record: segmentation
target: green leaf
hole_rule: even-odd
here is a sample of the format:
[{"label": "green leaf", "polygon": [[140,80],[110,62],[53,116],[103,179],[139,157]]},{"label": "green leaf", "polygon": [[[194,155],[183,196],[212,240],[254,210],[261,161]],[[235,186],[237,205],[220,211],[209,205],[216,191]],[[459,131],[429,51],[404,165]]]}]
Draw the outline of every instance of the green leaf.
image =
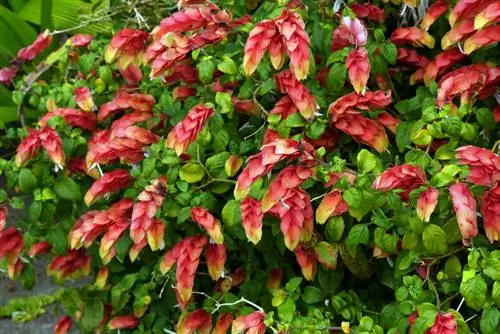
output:
[{"label": "green leaf", "polygon": [[4,54],[11,59],[15,57],[19,49],[31,43],[36,39],[37,33],[28,23],[24,21],[15,14],[3,6],[0,5],[0,31],[2,38],[2,43],[0,43],[0,55]]},{"label": "green leaf", "polygon": [[437,255],[441,255],[446,253],[447,247],[446,238],[447,238],[446,234],[443,229],[439,226],[434,224],[428,224],[425,228],[422,237],[425,248],[432,254]]},{"label": "green leaf", "polygon": [[303,116],[299,113],[295,113],[291,115],[284,121],[285,126],[291,128],[298,127],[302,127],[306,125],[307,123]]},{"label": "green leaf", "polygon": [[326,84],[327,90],[334,92],[339,92],[344,86],[347,76],[347,69],[344,63],[336,63],[331,67],[327,77]]},{"label": "green leaf", "polygon": [[481,126],[487,130],[494,130],[496,123],[492,112],[487,108],[479,108],[476,112],[476,118],[478,122]]},{"label": "green leaf", "polygon": [[222,219],[223,223],[227,225],[229,227],[239,225],[241,222],[241,211],[239,202],[235,200],[229,200],[225,205],[222,211]]},{"label": "green leaf", "polygon": [[326,239],[331,242],[336,243],[334,242],[339,242],[342,237],[343,234],[345,229],[345,224],[343,218],[339,216],[335,217],[333,217],[328,220],[326,224],[325,229]]},{"label": "green leaf", "polygon": [[232,114],[234,110],[234,109],[230,94],[225,92],[217,92],[215,98],[215,100],[217,104],[220,108],[220,113],[225,114]]},{"label": "green leaf", "polygon": [[451,116],[449,117],[444,119],[441,123],[442,128],[444,132],[445,133],[452,137],[456,137],[460,136],[461,129],[462,125],[460,118],[456,116]]},{"label": "green leaf", "polygon": [[331,53],[330,54],[327,60],[327,64],[326,65],[328,66],[335,63],[344,63],[346,58],[349,53],[350,49],[348,48],[345,48],[338,50]]},{"label": "green leaf", "polygon": [[460,292],[464,298],[468,306],[476,311],[480,311],[486,301],[487,286],[484,280],[480,275],[477,275],[466,281],[461,283],[460,288]]},{"label": "green leaf", "polygon": [[236,63],[230,58],[225,56],[223,59],[223,61],[218,64],[217,63],[217,67],[222,73],[233,75],[231,74],[236,74],[238,70],[237,67]]},{"label": "green leaf", "polygon": [[202,180],[205,175],[205,171],[203,167],[197,163],[189,163],[185,165],[180,169],[179,174],[180,179],[189,183],[195,183],[201,180]]},{"label": "green leaf", "polygon": [[323,267],[319,265],[317,273],[318,282],[325,296],[333,296],[339,289],[342,283],[344,276],[344,270],[338,269],[333,271],[327,270]]},{"label": "green leaf", "polygon": [[67,176],[63,176],[54,186],[54,192],[61,198],[67,200],[74,201],[78,201],[81,197],[81,192],[80,187],[77,183]]},{"label": "green leaf", "polygon": [[480,321],[480,325],[481,333],[486,334],[496,334],[500,332],[500,311],[495,308],[488,308],[483,310],[482,315]]},{"label": "green leaf", "polygon": [[216,68],[216,64],[214,62],[211,57],[203,57],[201,61],[196,65],[198,72],[199,78],[202,83],[206,84],[211,82]]},{"label": "green leaf", "polygon": [[410,145],[411,144],[410,137],[411,128],[413,127],[413,122],[401,122],[401,123],[397,125],[396,132],[396,143],[398,148],[400,152],[404,151],[405,147]]},{"label": "green leaf", "polygon": [[104,313],[104,307],[103,303],[99,300],[88,300],[84,306],[83,313],[81,321],[82,325],[86,330],[90,331],[96,328],[99,324],[103,317]]},{"label": "green leaf", "polygon": [[24,193],[29,193],[33,191],[36,188],[37,184],[37,180],[36,178],[30,170],[26,168],[24,168],[20,170],[18,181],[20,190]]},{"label": "green leaf", "polygon": [[450,165],[445,165],[441,171],[434,175],[430,181],[431,185],[438,188],[443,187],[449,185],[455,181],[455,178],[457,174],[461,172],[461,168],[459,166],[452,164],[448,164]]},{"label": "green leaf", "polygon": [[278,308],[278,315],[281,321],[285,322],[286,323],[290,323],[293,319],[295,315],[296,307],[295,303],[291,298],[287,298],[285,302],[281,304]]},{"label": "green leaf", "polygon": [[294,277],[287,282],[284,288],[287,292],[291,293],[297,290],[303,280],[302,277]]},{"label": "green leaf", "polygon": [[301,297],[304,301],[305,302],[309,304],[314,304],[320,302],[324,300],[325,296],[322,291],[318,288],[313,286],[309,286],[305,287],[301,295]]},{"label": "green leaf", "polygon": [[372,153],[365,149],[363,149],[358,153],[357,158],[357,165],[360,173],[368,173],[374,171],[376,174],[380,172],[382,168],[380,160]]},{"label": "green leaf", "polygon": [[491,257],[487,258],[483,266],[483,270],[484,274],[488,276],[492,279],[496,281],[500,281],[500,259],[489,256]]},{"label": "green leaf", "polygon": [[320,263],[326,268],[330,270],[334,270],[337,266],[338,254],[338,244],[331,244],[325,241],[321,241],[315,245],[314,250],[317,258]]},{"label": "green leaf", "polygon": [[495,302],[498,307],[500,307],[500,283],[499,281],[495,281],[493,284],[492,291],[492,293],[491,293],[493,301]]},{"label": "green leaf", "polygon": [[392,65],[396,64],[397,56],[397,48],[394,44],[390,43],[385,43],[381,45],[381,51],[382,55],[387,62],[388,63]]},{"label": "green leaf", "polygon": [[53,0],[43,0],[45,1],[41,2],[41,7],[40,12],[41,10],[40,27],[42,31],[43,31],[47,29],[49,30],[53,30],[52,14]]},{"label": "green leaf", "polygon": [[346,244],[348,251],[353,255],[356,251],[356,247],[360,244],[364,244],[368,243],[369,239],[369,234],[368,225],[366,224],[357,224],[352,227],[346,239]]}]

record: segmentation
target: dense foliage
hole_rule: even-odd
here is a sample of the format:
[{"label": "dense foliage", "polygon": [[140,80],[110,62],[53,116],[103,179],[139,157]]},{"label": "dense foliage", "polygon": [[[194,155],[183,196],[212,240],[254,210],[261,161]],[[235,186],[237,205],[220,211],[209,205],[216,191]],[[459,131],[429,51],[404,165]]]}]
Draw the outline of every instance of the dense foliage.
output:
[{"label": "dense foliage", "polygon": [[[334,331],[358,333],[500,333],[500,167],[498,148],[500,129],[499,66],[500,2],[483,0],[363,2],[349,1],[180,1],[151,32],[123,26],[112,38],[77,34],[62,42],[55,33],[43,32],[32,45],[20,50],[14,62],[0,70],[0,82],[11,87],[22,125],[1,140],[6,148],[18,139],[11,159],[0,159],[0,167],[8,189],[0,191],[0,259],[9,276],[30,288],[34,283],[33,261],[44,255],[50,259],[47,272],[57,282],[91,276],[96,281],[77,288],[64,288],[54,297],[46,296],[31,308],[38,314],[44,304],[57,302],[63,315],[54,330],[64,334],[72,325],[87,333],[118,329],[139,333],[326,333]],[[27,218],[5,227],[9,211],[26,207]],[[46,58],[39,56],[49,45],[60,43]],[[20,301],[9,307],[18,313]]]}]

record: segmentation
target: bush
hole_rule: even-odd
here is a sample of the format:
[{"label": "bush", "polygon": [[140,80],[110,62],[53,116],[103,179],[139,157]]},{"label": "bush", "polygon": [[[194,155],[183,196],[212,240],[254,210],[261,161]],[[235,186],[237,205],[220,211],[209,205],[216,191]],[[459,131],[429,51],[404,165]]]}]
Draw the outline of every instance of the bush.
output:
[{"label": "bush", "polygon": [[89,275],[96,281],[79,288],[67,287],[47,302],[59,302],[67,315],[58,320],[56,331],[63,333],[74,323],[84,332],[118,329],[149,333],[242,333],[326,333],[333,331],[360,333],[498,333],[500,329],[500,230],[500,159],[497,154],[500,112],[495,96],[499,80],[498,2],[461,0],[454,6],[445,1],[396,4],[381,2],[352,3],[296,1],[182,1],[151,33],[126,27],[109,39],[103,36],[75,35],[41,61],[28,76],[15,80],[56,37],[46,31],[7,68],[1,69],[3,83],[14,85],[13,97],[20,115],[37,123],[17,130],[21,140],[14,158],[0,161],[8,191],[2,191],[1,223],[4,227],[8,206],[18,210],[27,205],[27,217],[0,231],[0,256],[10,277],[17,278],[29,289],[34,283],[33,261],[44,253],[51,258],[47,273],[57,282]]}]

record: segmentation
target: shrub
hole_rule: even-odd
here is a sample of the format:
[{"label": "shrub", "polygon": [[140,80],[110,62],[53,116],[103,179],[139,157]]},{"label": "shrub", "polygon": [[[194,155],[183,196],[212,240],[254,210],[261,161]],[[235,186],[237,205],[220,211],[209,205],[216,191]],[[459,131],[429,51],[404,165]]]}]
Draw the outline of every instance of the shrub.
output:
[{"label": "shrub", "polygon": [[[281,1],[183,1],[150,33],[130,27],[118,31],[110,41],[104,36],[75,35],[45,58],[27,78],[13,79],[49,44],[52,34],[45,32],[7,69],[2,69],[2,82],[14,84],[13,96],[20,110],[34,113],[36,124],[17,129],[21,140],[14,158],[0,162],[11,196],[2,190],[0,256],[11,278],[19,278],[28,289],[34,282],[33,260],[45,253],[50,257],[48,272],[57,282],[89,275],[96,281],[79,288],[64,288],[57,299],[66,314],[56,325],[56,332],[66,332],[73,322],[84,332],[118,329],[150,333],[265,333],[326,333],[333,331],[360,333],[499,333],[500,327],[500,254],[496,243],[500,237],[500,159],[497,154],[500,112],[497,100],[499,46],[498,3],[489,1],[427,2],[368,3],[313,1]],[[26,205],[28,215],[14,226],[4,227],[8,206],[18,210]]]}]

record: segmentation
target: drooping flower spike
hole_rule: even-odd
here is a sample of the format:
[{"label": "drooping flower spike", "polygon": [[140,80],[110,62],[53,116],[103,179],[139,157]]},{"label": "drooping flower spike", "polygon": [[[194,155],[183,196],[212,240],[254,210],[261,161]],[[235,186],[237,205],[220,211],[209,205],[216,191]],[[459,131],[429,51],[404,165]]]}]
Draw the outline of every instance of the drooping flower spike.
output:
[{"label": "drooping flower spike", "polygon": [[496,1],[491,3],[475,16],[474,21],[474,27],[477,31],[488,25],[496,22],[500,21],[500,2]]},{"label": "drooping flower spike", "polygon": [[416,47],[423,47],[425,46],[431,49],[434,48],[435,40],[430,34],[423,30],[417,27],[402,27],[397,29],[393,32],[391,36],[391,40],[394,44],[402,46],[406,44],[410,44]]},{"label": "drooping flower spike", "polygon": [[110,172],[104,174],[100,179],[95,181],[87,192],[84,197],[84,202],[89,206],[107,194],[118,191],[128,186],[132,180],[132,178],[128,171],[123,169],[117,169]]},{"label": "drooping flower spike", "polygon": [[494,185],[495,181],[500,180],[500,156],[487,149],[482,148],[470,145],[461,147],[456,150],[457,154],[456,157],[461,165],[467,165],[469,168],[469,173],[466,180],[471,183],[479,185],[488,186]]},{"label": "drooping flower spike", "polygon": [[96,106],[92,98],[89,88],[82,86],[83,87],[78,87],[74,89],[73,94],[75,100],[77,104],[82,110],[87,111],[87,112],[96,110]]},{"label": "drooping flower spike", "polygon": [[464,54],[470,54],[476,50],[498,42],[500,41],[500,25],[492,25],[494,26],[489,26],[482,29],[475,33],[471,36],[465,40],[464,47]]},{"label": "drooping flower spike", "polygon": [[369,2],[363,3],[354,3],[350,5],[350,9],[353,11],[357,18],[362,19],[367,19],[380,22],[384,22],[385,18],[385,14],[384,10],[373,4]]},{"label": "drooping flower spike", "polygon": [[313,281],[316,275],[317,267],[317,257],[315,253],[313,248],[306,248],[302,246],[298,246],[294,251],[295,256],[298,263],[301,269],[303,275],[305,279],[309,281]]},{"label": "drooping flower spike", "polygon": [[221,224],[219,220],[211,214],[203,207],[193,207],[191,210],[191,219],[206,230],[206,231],[215,243],[219,244],[223,244],[224,239],[221,228]]},{"label": "drooping flower spike", "polygon": [[449,189],[459,228],[462,235],[462,241],[465,246],[469,246],[471,243],[471,239],[478,234],[476,205],[476,201],[473,196],[467,185],[458,181],[456,183],[449,187]]},{"label": "drooping flower spike", "polygon": [[191,312],[180,317],[179,321],[177,325],[176,334],[194,334],[196,333],[201,334],[210,334],[212,326],[212,319],[211,315],[202,309],[198,309]]},{"label": "drooping flower spike", "polygon": [[422,221],[427,222],[430,220],[430,217],[434,211],[438,203],[439,191],[437,188],[429,187],[424,191],[420,194],[417,203],[417,214]]},{"label": "drooping flower spike", "polygon": [[247,196],[240,204],[242,223],[244,229],[247,237],[253,244],[257,244],[260,240],[262,236],[262,224],[263,214],[261,206],[261,202],[257,200],[250,196]]},{"label": "drooping flower spike", "polygon": [[420,22],[420,26],[423,30],[427,31],[434,22],[440,17],[448,10],[449,4],[447,0],[437,0],[428,8],[426,13]]},{"label": "drooping flower spike", "polygon": [[323,198],[316,211],[316,222],[320,224],[324,224],[330,217],[338,216],[348,211],[348,206],[346,202],[342,199],[342,193],[338,190],[333,190],[324,197]]},{"label": "drooping flower spike", "polygon": [[478,13],[489,5],[492,1],[484,0],[459,0],[452,9],[448,17],[449,22],[452,28],[457,24],[463,20],[468,18],[475,17]]},{"label": "drooping flower spike", "polygon": [[309,91],[306,86],[296,79],[289,70],[287,70],[275,75],[275,79],[277,87],[282,93],[287,94],[296,107],[305,119],[309,119],[313,118],[315,113],[319,108],[313,95]]},{"label": "drooping flower spike", "polygon": [[336,128],[350,136],[355,140],[370,146],[379,152],[382,152],[386,150],[389,144],[386,132],[381,124],[373,120],[363,116],[358,113],[353,111],[354,112],[348,112],[335,122],[334,125]]},{"label": "drooping flower spike", "polygon": [[54,111],[49,112],[39,119],[38,125],[42,126],[46,126],[49,120],[55,116],[59,116],[63,118],[67,124],[71,126],[78,127],[84,130],[93,131],[96,126],[96,115],[93,113],[70,108],[58,108]]},{"label": "drooping flower spike", "polygon": [[17,54],[17,59],[23,62],[26,61],[30,61],[34,59],[46,49],[52,42],[53,37],[51,33],[47,30],[38,35],[35,41],[30,45],[19,50]]},{"label": "drooping flower spike", "polygon": [[484,227],[488,240],[492,243],[500,240],[500,182],[497,182],[493,187],[485,192],[482,199],[481,208],[481,212],[483,219]]},{"label": "drooping flower spike", "polygon": [[137,29],[125,28],[114,35],[105,53],[105,59],[108,64],[116,60],[119,68],[123,69],[127,68],[130,64],[137,66],[141,65],[143,60],[143,55],[146,49],[146,42],[149,36],[147,32]]},{"label": "drooping flower spike", "polygon": [[240,316],[236,318],[233,322],[232,327],[232,333],[253,334],[264,334],[266,331],[266,326],[264,323],[265,317],[266,319],[266,314],[260,311],[256,311],[252,313],[245,316]]},{"label": "drooping flower spike", "polygon": [[348,77],[350,82],[353,86],[356,93],[363,95],[365,94],[366,88],[368,82],[370,70],[371,67],[369,62],[367,50],[364,48],[359,48],[351,51],[348,55],[345,63],[348,71]]}]

